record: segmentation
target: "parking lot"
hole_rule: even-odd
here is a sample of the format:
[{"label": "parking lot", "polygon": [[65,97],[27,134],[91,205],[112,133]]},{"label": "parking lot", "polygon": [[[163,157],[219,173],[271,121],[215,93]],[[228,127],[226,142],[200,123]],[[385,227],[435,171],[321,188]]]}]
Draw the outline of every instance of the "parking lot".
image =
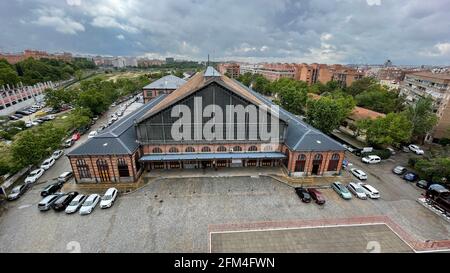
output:
[{"label": "parking lot", "polygon": [[[408,184],[389,172],[391,162],[385,162],[378,166],[363,166],[369,176],[368,182],[380,190],[381,200],[343,200],[331,189],[322,189],[327,202],[325,206],[302,203],[291,187],[267,177],[238,177],[166,179],[155,181],[134,193],[120,196],[112,208],[103,211],[97,207],[92,214],[87,216],[69,215],[52,211],[39,212],[35,206],[41,199],[39,195],[39,186],[34,188],[19,200],[8,204],[9,208],[8,212],[0,218],[0,252],[69,252],[73,245],[80,245],[80,252],[209,252],[209,226],[233,223],[267,222],[272,223],[279,221],[309,219],[324,219],[347,218],[377,215],[385,215],[392,219],[417,240],[444,240],[450,237],[450,225],[445,221],[416,202],[421,191],[413,185]],[[381,248],[390,248],[381,244]],[[374,175],[372,169],[376,170]]]}]

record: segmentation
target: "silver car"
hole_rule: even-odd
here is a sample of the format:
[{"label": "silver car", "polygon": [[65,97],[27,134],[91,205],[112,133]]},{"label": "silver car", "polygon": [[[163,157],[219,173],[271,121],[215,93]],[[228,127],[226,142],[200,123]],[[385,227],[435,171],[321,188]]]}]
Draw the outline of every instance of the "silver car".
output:
[{"label": "silver car", "polygon": [[77,195],[69,204],[66,208],[65,211],[65,213],[69,214],[74,213],[79,209],[87,198],[87,196],[85,195],[79,194],[81,195]]},{"label": "silver car", "polygon": [[86,200],[81,207],[79,212],[80,214],[81,215],[85,215],[89,214],[93,211],[100,200],[100,195],[96,194],[91,194]]},{"label": "silver car", "polygon": [[47,196],[38,203],[38,209],[41,211],[46,211],[50,209],[52,204],[62,195],[60,194],[55,194]]},{"label": "silver car", "polygon": [[367,199],[367,196],[365,192],[357,183],[353,182],[350,182],[347,187],[351,193],[352,192],[357,198],[364,200]]}]

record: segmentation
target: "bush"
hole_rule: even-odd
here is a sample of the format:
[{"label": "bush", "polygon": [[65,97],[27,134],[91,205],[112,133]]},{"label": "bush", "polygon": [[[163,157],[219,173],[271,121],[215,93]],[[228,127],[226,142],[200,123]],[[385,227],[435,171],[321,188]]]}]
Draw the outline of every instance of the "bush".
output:
[{"label": "bush", "polygon": [[446,146],[450,144],[450,139],[448,138],[444,138],[439,140],[439,144],[443,146]]},{"label": "bush", "polygon": [[411,167],[415,167],[416,163],[417,163],[417,159],[413,158],[409,158],[408,163],[409,166]]}]

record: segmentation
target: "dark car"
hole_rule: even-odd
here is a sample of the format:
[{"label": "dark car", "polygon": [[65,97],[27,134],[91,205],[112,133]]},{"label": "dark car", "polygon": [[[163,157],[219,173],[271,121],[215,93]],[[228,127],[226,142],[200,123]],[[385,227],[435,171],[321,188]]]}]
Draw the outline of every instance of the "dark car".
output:
[{"label": "dark car", "polygon": [[319,205],[324,205],[326,201],[322,193],[316,189],[312,188],[310,188],[309,187],[308,192],[313,200]]},{"label": "dark car", "polygon": [[66,209],[66,208],[71,202],[78,194],[78,192],[70,192],[68,193],[63,195],[58,198],[51,206],[55,211],[61,211]]},{"label": "dark car", "polygon": [[299,188],[295,188],[295,190],[300,199],[304,202],[307,203],[311,202],[311,197],[307,190],[306,189],[302,187],[297,187]]},{"label": "dark car", "polygon": [[432,184],[434,184],[430,182],[425,180],[419,180],[416,184],[417,187],[424,189],[428,189],[428,187]]},{"label": "dark car", "polygon": [[418,179],[418,175],[412,172],[407,172],[403,177],[403,179],[407,181],[412,182],[416,181]]},{"label": "dark car", "polygon": [[46,197],[47,196],[55,193],[61,189],[63,187],[64,183],[62,183],[56,180],[56,182],[51,184],[47,186],[41,191],[41,195],[42,197]]},{"label": "dark car", "polygon": [[13,120],[18,120],[21,118],[15,115],[12,115],[8,117],[10,118],[8,119]]},{"label": "dark car", "polygon": [[27,183],[20,185],[13,188],[11,192],[7,197],[7,200],[10,201],[16,200],[21,197],[20,196],[24,194],[29,187],[29,184],[25,184]]},{"label": "dark car", "polygon": [[22,118],[28,114],[25,114],[25,112],[20,111],[18,112],[17,112],[13,115],[20,118]]}]

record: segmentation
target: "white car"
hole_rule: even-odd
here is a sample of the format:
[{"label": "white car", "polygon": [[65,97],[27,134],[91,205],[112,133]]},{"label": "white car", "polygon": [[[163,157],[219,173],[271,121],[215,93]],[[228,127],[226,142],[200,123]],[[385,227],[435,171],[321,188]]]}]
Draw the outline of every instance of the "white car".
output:
[{"label": "white car", "polygon": [[41,168],[40,168],[33,171],[26,177],[25,182],[26,183],[34,183],[44,174],[45,170]]},{"label": "white car", "polygon": [[100,208],[104,209],[105,208],[110,208],[113,204],[118,194],[118,190],[115,188],[109,188],[101,199],[100,206]]},{"label": "white car", "polygon": [[114,114],[111,118],[112,121],[114,122],[118,120],[118,117],[115,115]]},{"label": "white car", "polygon": [[79,213],[81,215],[86,215],[91,213],[94,209],[100,200],[100,196],[97,194],[91,194],[86,200],[81,207]]},{"label": "white car", "polygon": [[362,158],[362,162],[369,164],[374,164],[379,163],[381,162],[381,158],[379,156],[375,155],[369,155],[367,156]]},{"label": "white car", "polygon": [[32,123],[32,122],[29,121],[25,123],[26,128],[30,128],[34,126]]},{"label": "white car", "polygon": [[91,131],[88,136],[88,139],[90,139],[96,136],[97,134],[98,136],[98,132],[96,131]]},{"label": "white car", "polygon": [[377,190],[372,186],[368,184],[360,182],[358,184],[366,194],[366,195],[372,199],[376,199],[380,198],[380,194],[378,190]]},{"label": "white car", "polygon": [[56,160],[60,158],[64,153],[62,150],[57,150],[52,154],[52,158],[54,158]]},{"label": "white car", "polygon": [[367,174],[362,171],[362,170],[354,168],[352,168],[351,171],[352,174],[356,177],[361,180],[367,180]]},{"label": "white car", "polygon": [[87,198],[87,196],[82,194],[79,194],[72,200],[66,208],[65,211],[65,213],[69,214],[74,213],[81,207],[83,203]]},{"label": "white car", "polygon": [[56,160],[52,157],[47,159],[41,164],[40,168],[45,169],[43,170],[48,170],[50,167],[54,165],[56,161],[54,161]]},{"label": "white car", "polygon": [[69,171],[68,172],[64,172],[57,178],[59,182],[63,182],[64,183],[66,182],[73,177],[73,172]]},{"label": "white car", "polygon": [[363,190],[361,186],[354,182],[350,182],[347,187],[351,193],[352,192],[357,198],[362,199],[367,199],[367,195],[364,190]]},{"label": "white car", "polygon": [[423,155],[424,153],[424,152],[419,146],[412,144],[407,147],[411,150],[411,151],[416,153],[418,155]]}]

